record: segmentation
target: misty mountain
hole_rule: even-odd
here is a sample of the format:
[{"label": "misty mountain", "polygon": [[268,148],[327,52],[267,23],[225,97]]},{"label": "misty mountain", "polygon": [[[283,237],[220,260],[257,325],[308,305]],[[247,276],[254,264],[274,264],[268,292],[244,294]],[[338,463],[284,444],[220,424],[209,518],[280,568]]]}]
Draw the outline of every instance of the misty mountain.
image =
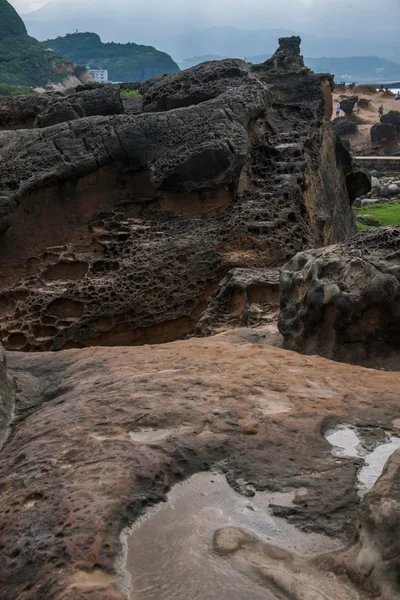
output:
[{"label": "misty mountain", "polygon": [[[400,55],[400,45],[394,33],[379,34],[378,28],[388,21],[388,15],[382,14],[379,24],[367,23],[365,4],[362,8],[363,21],[358,28],[351,27],[351,36],[346,37],[349,11],[345,14],[335,31],[336,35],[330,35],[332,19],[337,19],[330,9],[333,5],[336,13],[342,0],[329,7],[324,3],[329,15],[325,28],[315,27],[312,22],[294,19],[290,13],[279,19],[286,26],[274,27],[279,20],[274,14],[282,14],[283,6],[290,4],[297,5],[293,0],[285,0],[278,3],[268,18],[269,28],[256,29],[256,23],[267,22],[262,19],[258,21],[244,7],[222,14],[216,13],[210,2],[196,3],[180,0],[168,3],[157,0],[148,0],[138,8],[136,3],[118,0],[117,5],[101,0],[55,0],[24,17],[29,33],[43,40],[78,31],[96,31],[105,42],[133,42],[138,44],[151,45],[169,54],[176,60],[183,60],[191,56],[216,55],[242,58],[264,54],[271,54],[276,50],[278,37],[301,34],[303,40],[302,49],[304,55],[315,58],[323,56],[345,57],[350,56],[378,56],[393,61]],[[218,22],[240,21],[238,14],[245,13],[244,23],[250,20],[255,26],[251,28],[214,25]],[[236,0],[220,0],[218,4],[237,6]],[[366,36],[367,24],[370,31]],[[381,0],[381,8],[386,0]],[[313,33],[321,31],[320,36]],[[310,15],[317,14],[315,9]],[[251,0],[254,5],[257,0]]]},{"label": "misty mountain", "polygon": [[[374,56],[364,57],[356,57],[336,58],[323,57],[321,58],[305,58],[305,63],[309,68],[318,73],[328,72],[334,75],[336,81],[342,81],[350,82],[354,81],[363,82],[400,81],[400,64]],[[206,61],[213,60],[219,60],[227,57],[220,55],[203,55],[178,61],[180,69],[186,69]],[[247,57],[247,61],[257,64],[261,63],[270,58],[271,54],[262,54],[260,55]]]}]

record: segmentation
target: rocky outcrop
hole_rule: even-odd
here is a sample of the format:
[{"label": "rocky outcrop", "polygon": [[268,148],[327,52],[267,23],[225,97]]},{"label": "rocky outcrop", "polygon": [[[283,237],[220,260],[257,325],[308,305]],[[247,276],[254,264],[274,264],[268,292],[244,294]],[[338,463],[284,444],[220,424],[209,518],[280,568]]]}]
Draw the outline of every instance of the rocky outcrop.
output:
[{"label": "rocky outcrop", "polygon": [[380,121],[382,123],[394,125],[397,129],[399,132],[400,130],[400,111],[396,111],[392,110],[387,113],[381,116]]},{"label": "rocky outcrop", "polygon": [[285,347],[309,354],[316,354],[341,361],[398,370],[400,366],[400,350],[398,305],[400,290],[398,263],[400,243],[400,228],[387,227],[356,235],[343,243],[326,248],[300,253],[281,269],[281,312],[279,316],[279,328],[285,339]]},{"label": "rocky outcrop", "polygon": [[204,313],[201,317],[196,327],[195,334],[201,336],[212,335],[230,329],[240,327],[259,327],[276,321],[279,310],[279,269],[242,269],[238,268],[231,271],[221,282],[217,290],[211,297],[208,305]]},{"label": "rocky outcrop", "polygon": [[155,343],[181,338],[193,332],[210,296],[232,268],[275,268],[306,247],[323,245],[343,240],[356,230],[345,179],[353,172],[350,156],[342,145],[339,153],[337,138],[325,116],[330,97],[326,80],[306,71],[255,68],[237,59],[208,63],[143,85],[144,114],[82,118],[39,130],[0,133],[0,157],[7,168],[0,173],[0,212],[1,296],[4,307],[0,316],[1,336],[8,349],[39,350],[100,345]]},{"label": "rocky outcrop", "polygon": [[46,127],[69,121],[87,116],[119,114],[123,112],[123,108],[118,87],[111,86],[89,86],[64,94],[42,94],[33,96],[11,97],[5,97],[1,98],[0,115],[0,130],[8,130]]},{"label": "rocky outcrop", "polygon": [[331,122],[336,132],[339,136],[346,135],[353,135],[358,132],[358,128],[357,124],[351,121],[344,117],[338,117]]},{"label": "rocky outcrop", "polygon": [[305,69],[303,57],[300,53],[301,38],[297,36],[291,36],[293,37],[279,39],[279,47],[272,57],[263,64],[263,68],[267,70],[274,70],[279,72],[286,71],[296,71]]},{"label": "rocky outcrop", "polygon": [[[398,413],[399,375],[333,363],[317,357],[308,357],[259,344],[229,343],[221,336],[136,348],[94,348],[42,354],[8,353],[8,366],[19,388],[12,434],[0,454],[0,600],[46,600],[54,597],[63,600],[123,600],[116,563],[121,552],[120,531],[144,512],[145,507],[164,500],[169,487],[197,472],[215,468],[225,473],[232,486],[249,494],[248,488],[278,492],[272,511],[286,517],[282,540],[287,540],[287,527],[294,524],[302,530],[336,537],[343,546],[354,535],[361,502],[357,492],[357,472],[362,464],[360,458],[332,455],[332,447],[324,437],[326,430],[339,423],[357,424],[367,437],[367,447],[374,447],[389,431],[396,432],[392,420]],[[397,488],[394,481],[390,494],[373,493],[366,518],[362,519],[367,546],[375,538],[386,566],[370,576],[385,586],[385,577],[395,569],[398,538],[395,496]],[[135,441],[135,434],[161,431],[165,436],[157,441]],[[331,581],[335,564],[333,557],[323,569],[321,578]],[[181,545],[180,537],[171,537],[171,543]],[[306,578],[303,583],[312,585],[315,580]],[[366,554],[362,558],[364,565],[371,558]],[[262,566],[271,566],[265,555]],[[297,598],[298,587],[289,597]],[[386,502],[379,506],[379,498],[387,498]],[[342,594],[332,598],[353,598]],[[263,504],[262,513],[271,511]],[[252,527],[257,526],[257,512]]]},{"label": "rocky outcrop", "polygon": [[343,97],[340,102],[340,106],[341,110],[345,113],[346,117],[348,118],[352,115],[354,108],[357,103],[359,99],[358,96],[352,96],[350,97]]}]

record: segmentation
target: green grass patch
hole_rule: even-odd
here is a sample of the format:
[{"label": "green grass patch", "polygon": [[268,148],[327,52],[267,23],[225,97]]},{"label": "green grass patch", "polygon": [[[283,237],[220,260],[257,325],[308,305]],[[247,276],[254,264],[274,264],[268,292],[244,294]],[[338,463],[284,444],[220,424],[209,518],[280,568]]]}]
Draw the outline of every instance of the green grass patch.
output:
[{"label": "green grass patch", "polygon": [[122,99],[128,98],[139,97],[141,96],[139,90],[121,90],[120,95]]},{"label": "green grass patch", "polygon": [[359,223],[357,223],[357,231],[360,232],[364,232],[368,230],[368,227]]},{"label": "green grass patch", "polygon": [[[363,215],[370,215],[377,219],[381,226],[391,225],[396,226],[400,226],[400,200],[385,204],[379,204],[367,206],[361,208],[355,209],[356,216]],[[359,231],[364,231],[366,226],[358,225]],[[363,229],[359,228],[363,227]]]}]

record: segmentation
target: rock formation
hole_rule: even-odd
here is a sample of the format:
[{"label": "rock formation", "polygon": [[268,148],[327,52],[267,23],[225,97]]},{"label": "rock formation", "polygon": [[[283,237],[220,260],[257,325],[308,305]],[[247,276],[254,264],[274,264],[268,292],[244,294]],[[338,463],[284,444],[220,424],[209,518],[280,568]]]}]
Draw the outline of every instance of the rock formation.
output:
[{"label": "rock formation", "polygon": [[344,117],[338,117],[331,122],[336,132],[339,136],[348,135],[353,135],[357,133],[358,129],[357,124],[351,121]]},{"label": "rock formation", "polygon": [[398,266],[400,242],[400,227],[382,227],[366,233],[359,234],[342,243],[325,248],[298,253],[281,271],[281,312],[279,316],[279,328],[285,339],[285,347],[309,354],[316,354],[341,361],[398,370],[400,366],[400,349],[398,304],[400,291],[400,279]]},{"label": "rock formation", "polygon": [[242,269],[238,268],[232,270],[221,282],[215,293],[211,296],[207,308],[197,324],[195,334],[201,336],[212,335],[231,328],[261,326],[276,321],[279,310],[279,269]]},{"label": "rock formation", "polygon": [[350,118],[353,112],[354,108],[357,103],[359,99],[358,96],[353,96],[349,97],[343,97],[341,101],[340,102],[340,107],[341,109],[345,114],[347,118]]},{"label": "rock formation", "polygon": [[[122,600],[115,560],[121,554],[120,530],[141,515],[146,506],[163,500],[169,487],[196,472],[217,468],[226,473],[231,485],[245,493],[244,482],[252,483],[253,489],[292,493],[290,506],[276,501],[272,510],[302,530],[335,536],[343,546],[354,537],[361,502],[357,492],[357,472],[363,463],[360,458],[333,455],[324,433],[339,423],[349,423],[359,428],[366,448],[376,447],[389,432],[398,433],[391,420],[399,415],[398,398],[400,374],[361,369],[258,344],[229,343],[221,336],[136,348],[92,348],[55,353],[8,353],[8,366],[17,383],[18,392],[10,438],[0,453],[0,600],[89,600]],[[391,485],[386,478],[384,497],[379,486],[365,507],[362,541],[366,549],[373,541],[376,553],[382,556],[382,565],[369,579],[385,586],[385,576],[396,571],[397,528],[396,479]],[[156,442],[135,442],[130,433],[150,429],[167,431],[167,436]],[[335,556],[325,563],[323,579],[331,580],[339,558]],[[358,568],[367,575],[369,555],[365,553]],[[271,566],[264,556],[264,567]],[[379,507],[381,497],[388,499]]]},{"label": "rock formation", "polygon": [[292,71],[303,70],[305,67],[303,58],[300,54],[301,37],[293,36],[289,38],[279,38],[279,47],[272,57],[263,63],[262,68],[268,70],[283,71],[281,70]]},{"label": "rock formation", "polygon": [[349,154],[339,142],[326,118],[331,112],[330,78],[318,76],[303,68],[297,40],[282,41],[272,70],[270,64],[253,67],[239,60],[212,62],[143,84],[143,114],[80,118],[39,130],[0,132],[0,158],[7,167],[0,173],[1,337],[7,349],[44,350],[96,345],[135,344],[169,341],[192,333],[211,293],[232,268],[276,268],[305,248],[338,242],[356,230],[346,183],[351,180],[353,168]]},{"label": "rock formation", "polygon": [[[244,515],[250,531],[231,526],[212,506],[217,525],[203,545],[190,530],[207,561],[225,561],[221,571],[247,582],[260,599],[323,600],[398,600],[398,495],[399,455],[394,455],[381,478],[374,471],[365,485],[361,475],[370,454],[384,444],[400,447],[399,374],[370,370],[282,350],[280,336],[272,333],[281,287],[280,327],[288,347],[356,362],[383,360],[385,367],[398,364],[399,229],[387,228],[347,239],[355,230],[351,201],[371,186],[370,178],[353,168],[352,158],[328,121],[332,112],[331,77],[315,75],[303,67],[298,38],[289,38],[268,63],[254,67],[238,60],[214,62],[141,84],[142,99],[129,114],[120,114],[120,90],[81,89],[65,96],[47,96],[31,106],[25,98],[6,109],[8,126],[32,128],[0,131],[0,329],[7,351],[0,350],[0,600],[126,600],[137,596],[124,551],[128,529],[150,506],[167,500],[170,487],[206,470],[215,474],[233,496],[232,510]],[[170,600],[169,589],[155,585],[144,568],[139,597]],[[173,545],[191,554],[180,531],[162,541],[167,554]],[[311,535],[311,556],[296,545]],[[195,493],[193,507],[208,492],[202,488]],[[13,352],[8,350],[61,350],[65,352]],[[339,440],[351,436],[350,449]],[[202,512],[196,514],[197,526],[202,527]],[[272,527],[277,546],[268,538]],[[180,573],[180,589],[188,596]]]},{"label": "rock formation", "polygon": [[50,93],[32,96],[10,97],[1,98],[0,117],[0,130],[8,130],[46,127],[80,118],[87,116],[119,114],[123,112],[123,108],[118,87],[109,86],[92,86],[88,85],[64,94],[54,94]]},{"label": "rock formation", "polygon": [[385,154],[390,156],[397,154],[400,150],[400,112],[393,110],[381,116],[380,122],[372,126],[370,133],[372,146],[379,144]]}]

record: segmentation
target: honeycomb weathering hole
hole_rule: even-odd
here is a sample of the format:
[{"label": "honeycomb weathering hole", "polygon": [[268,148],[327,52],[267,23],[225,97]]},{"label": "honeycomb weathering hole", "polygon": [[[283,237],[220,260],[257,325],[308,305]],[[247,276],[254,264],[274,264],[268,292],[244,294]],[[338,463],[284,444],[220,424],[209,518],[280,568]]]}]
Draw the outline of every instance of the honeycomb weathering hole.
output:
[{"label": "honeycomb weathering hole", "polygon": [[58,298],[49,304],[47,308],[47,312],[52,315],[62,318],[80,318],[83,316],[85,307],[82,302],[75,301],[64,298]]},{"label": "honeycomb weathering hole", "polygon": [[19,349],[23,348],[26,344],[27,340],[24,334],[20,332],[14,332],[16,333],[11,333],[8,338],[8,347],[12,349]]},{"label": "honeycomb weathering hole", "polygon": [[66,281],[70,280],[73,281],[78,280],[84,278],[88,270],[88,264],[84,262],[74,262],[60,262],[56,264],[49,266],[44,275],[46,279],[51,281],[56,280]]}]

